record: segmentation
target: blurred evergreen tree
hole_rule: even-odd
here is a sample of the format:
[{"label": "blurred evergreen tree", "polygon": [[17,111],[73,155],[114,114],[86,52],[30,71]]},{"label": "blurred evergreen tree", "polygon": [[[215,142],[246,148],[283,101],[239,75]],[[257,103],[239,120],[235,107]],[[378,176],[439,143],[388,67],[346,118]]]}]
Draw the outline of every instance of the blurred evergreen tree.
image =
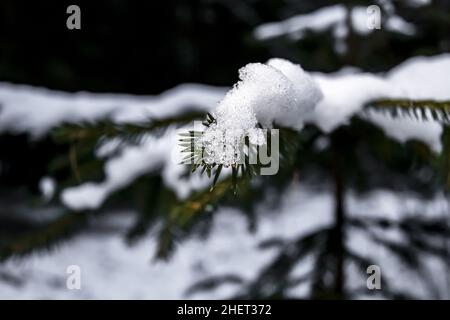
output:
[{"label": "blurred evergreen tree", "polygon": [[[450,262],[448,250],[427,241],[431,235],[447,240],[450,235],[447,222],[408,218],[395,222],[367,217],[349,218],[345,211],[345,195],[350,190],[362,193],[380,187],[397,190],[412,190],[424,198],[449,187],[449,130],[443,134],[444,150],[438,157],[420,142],[399,143],[386,137],[382,131],[357,116],[349,124],[327,134],[310,125],[300,133],[282,129],[283,160],[280,173],[273,177],[256,177],[257,183],[239,180],[237,197],[230,191],[234,182],[228,179],[218,182],[214,190],[201,190],[182,202],[162,182],[159,173],[139,178],[125,189],[114,193],[100,210],[82,212],[75,215],[55,201],[50,204],[57,212],[50,218],[37,222],[23,213],[17,213],[17,203],[37,203],[37,182],[47,170],[58,180],[58,191],[79,181],[101,180],[104,161],[94,157],[94,149],[100,139],[118,137],[127,143],[138,144],[144,135],[160,133],[166,126],[202,119],[204,115],[188,113],[174,118],[137,125],[118,126],[107,119],[95,124],[68,124],[56,129],[51,137],[32,142],[28,137],[2,134],[0,140],[3,152],[0,157],[1,169],[0,199],[3,203],[0,214],[0,261],[51,247],[91,226],[91,216],[115,214],[110,208],[129,206],[136,210],[136,219],[125,238],[133,244],[160,220],[164,222],[159,232],[157,258],[168,258],[178,243],[193,235],[206,233],[217,208],[223,205],[239,207],[248,217],[250,226],[257,226],[256,205],[270,193],[277,192],[279,196],[301,172],[314,183],[325,181],[334,191],[334,225],[291,241],[271,239],[261,244],[261,250],[271,247],[279,248],[278,256],[250,283],[246,283],[239,298],[285,298],[290,287],[312,278],[312,298],[353,298],[359,293],[346,288],[345,265],[352,263],[364,269],[375,261],[352,252],[345,244],[346,235],[351,228],[363,230],[422,275],[419,253],[426,252]],[[255,27],[264,21],[276,21],[298,13],[307,13],[339,2],[322,0],[318,1],[267,1],[263,3],[250,1],[164,1],[137,5],[121,1],[106,1],[99,7],[82,2],[83,30],[77,35],[63,29],[65,5],[0,3],[0,18],[0,74],[2,80],[42,85],[65,90],[124,91],[134,93],[155,93],[179,83],[194,81],[220,85],[232,83],[238,67],[250,61],[264,60],[274,55],[302,62],[306,70],[333,71],[349,64],[368,71],[384,71],[411,56],[446,52],[449,48],[450,3],[438,0],[421,7],[412,7],[395,0],[396,13],[417,26],[419,32],[409,37],[377,31],[365,36],[355,34],[350,23],[346,55],[336,53],[332,43],[332,30],[309,34],[302,41],[293,42],[283,37],[260,43],[251,36]],[[375,101],[366,108],[386,110],[397,116],[408,116],[413,107],[448,116],[448,105],[435,101],[429,102]],[[377,237],[374,227],[401,229],[409,236],[411,246],[404,247]],[[187,293],[211,289],[228,282],[244,283],[238,274],[214,276],[192,286]],[[315,253],[315,267],[311,274],[292,279],[290,273],[296,263],[311,253]],[[412,293],[395,291],[384,282],[383,295],[388,298],[412,298]],[[312,147],[321,138],[330,139],[329,147],[321,150]],[[344,1],[348,10],[357,5],[369,5],[368,1]],[[432,173],[432,178],[424,181],[417,172],[425,168]],[[29,158],[36,160],[30,165],[23,161]],[[42,21],[43,16],[59,17]],[[29,52],[33,52],[35,59],[29,59]]]}]

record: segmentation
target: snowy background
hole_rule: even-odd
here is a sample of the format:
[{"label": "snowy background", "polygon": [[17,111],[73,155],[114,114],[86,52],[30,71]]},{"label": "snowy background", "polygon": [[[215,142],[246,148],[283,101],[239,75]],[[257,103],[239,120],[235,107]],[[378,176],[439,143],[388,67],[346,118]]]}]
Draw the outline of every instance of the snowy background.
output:
[{"label": "snowy background", "polygon": [[[111,81],[111,86],[103,90],[103,80],[127,75],[118,65],[107,71],[97,69],[86,77],[90,79],[106,73],[97,83],[76,80],[75,72],[58,86],[58,77],[50,72],[41,78],[33,72],[33,65],[24,66],[34,74],[28,78],[12,67],[18,63],[6,52],[0,66],[0,127],[2,154],[0,164],[0,245],[8,244],[9,237],[22,224],[44,223],[60,216],[62,209],[76,216],[88,209],[99,213],[89,218],[88,228],[50,247],[19,257],[13,255],[0,261],[0,299],[216,299],[245,296],[257,285],[269,295],[276,285],[257,277],[295,240],[333,225],[333,194],[329,182],[311,183],[293,178],[277,203],[268,197],[257,204],[258,220],[253,231],[246,216],[239,209],[223,206],[215,212],[208,235],[194,234],[178,244],[168,260],[156,260],[157,232],[163,222],[158,218],[138,242],[131,244],[124,237],[135,219],[134,209],[108,203],[108,199],[128,188],[145,175],[160,174],[164,186],[182,200],[194,192],[208,187],[211,181],[198,175],[185,176],[183,167],[179,165],[176,140],[178,132],[187,129],[173,126],[156,136],[147,137],[140,145],[125,145],[118,154],[113,152],[117,141],[108,141],[97,148],[95,156],[103,161],[102,178],[63,186],[45,165],[60,150],[46,145],[54,129],[63,124],[93,123],[107,118],[118,124],[170,118],[186,112],[213,112],[238,78],[238,69],[249,63],[259,62],[250,80],[241,79],[240,91],[229,100],[244,98],[253,109],[251,97],[279,97],[278,89],[270,86],[278,80],[265,72],[264,65],[270,58],[285,58],[303,67],[308,78],[305,85],[315,84],[322,94],[320,100],[301,91],[284,92],[283,100],[314,106],[301,117],[302,122],[288,123],[298,115],[295,109],[277,110],[277,102],[261,112],[263,117],[278,117],[289,126],[315,125],[326,134],[349,124],[352,117],[358,115],[382,129],[385,135],[401,143],[420,140],[435,155],[443,151],[441,123],[408,119],[395,119],[377,113],[362,113],[362,107],[371,100],[384,98],[450,100],[450,58],[448,41],[442,40],[434,50],[403,52],[398,59],[389,60],[396,52],[386,51],[386,65],[372,68],[357,62],[349,64],[354,34],[375,43],[377,35],[386,31],[398,42],[427,37],[427,23],[406,21],[393,1],[377,1],[384,14],[383,30],[369,30],[366,25],[368,2],[348,8],[347,3],[326,5],[315,8],[311,1],[297,7],[276,2],[277,17],[267,15],[271,10],[249,1],[233,9],[215,2],[204,10],[187,4],[177,5],[177,20],[219,25],[223,15],[233,17],[242,30],[222,31],[243,39],[251,38],[253,43],[239,59],[223,56],[227,71],[223,71],[218,60],[214,67],[199,62],[206,49],[198,42],[204,31],[172,40],[180,47],[170,70],[175,75],[154,75],[147,69],[150,89],[135,84],[146,81],[144,74],[126,84]],[[406,219],[420,219],[425,222],[449,224],[449,203],[445,193],[439,190],[431,197],[423,197],[411,191],[377,189],[363,195],[352,191],[346,194],[345,207],[348,217],[389,220],[392,226],[373,225],[366,233],[356,226],[349,227],[346,243],[350,251],[380,265],[384,284],[388,284],[390,292],[406,293],[415,298],[450,299],[450,277],[448,261],[437,255],[421,253],[411,265],[377,242],[379,238],[401,247],[410,241],[401,226]],[[292,298],[309,298],[311,293],[310,275],[314,265],[314,252],[292,265],[287,275],[295,284],[286,289],[285,296]],[[305,43],[314,32],[331,41],[332,60],[321,54],[324,64],[343,58],[332,68],[317,68],[316,58],[308,58],[308,44],[304,49],[306,56],[296,56],[296,45]],[[352,262],[345,265],[346,289],[356,291],[355,298],[384,298],[379,292],[366,290],[366,269]],[[81,290],[67,290],[66,285],[68,265],[81,266],[82,286]],[[11,160],[22,155],[18,150],[37,145],[36,149],[17,162],[24,167],[11,171]],[[410,9],[431,8],[432,1],[405,1]],[[449,252],[450,239],[430,239],[437,249]],[[152,67],[157,61],[138,60],[138,68]],[[2,6],[4,16],[14,12],[13,4]],[[254,86],[244,81],[259,81],[265,80]],[[158,55],[164,68],[169,63]],[[320,148],[327,148],[327,141],[322,141]],[[285,69],[285,75],[290,74],[295,69]],[[138,30],[145,36],[146,28]]]},{"label": "snowy background", "polygon": [[[215,218],[213,228],[208,239],[190,239],[181,245],[169,262],[151,260],[156,244],[152,236],[145,238],[137,245],[130,248],[124,242],[120,233],[128,221],[108,221],[108,232],[88,232],[60,247],[51,254],[39,254],[23,260],[12,260],[2,266],[2,279],[1,290],[2,298],[45,299],[224,299],[238,295],[250,285],[256,276],[277,254],[276,250],[269,248],[260,250],[260,244],[273,238],[286,242],[332,223],[331,207],[332,197],[325,192],[318,192],[296,185],[283,199],[282,206],[275,212],[266,211],[262,203],[262,216],[256,233],[249,233],[246,220],[234,210],[222,209]],[[425,281],[385,250],[364,233],[352,230],[348,241],[356,252],[371,256],[381,266],[382,274],[394,289],[412,291],[418,298],[447,299],[450,291],[450,280],[446,263],[423,255],[425,272],[431,275],[431,282]],[[416,200],[413,195],[399,194],[379,190],[362,199],[348,198],[350,214],[363,214],[376,217],[381,208],[384,217],[396,219],[405,207],[423,218],[432,220],[437,217],[448,217],[448,201],[442,196],[427,202]],[[378,298],[376,294],[366,289],[367,275],[363,269],[350,265],[348,271],[350,288],[362,288],[360,298]],[[76,264],[82,268],[82,290],[69,290],[65,288],[67,266]],[[312,262],[305,258],[293,268],[291,276],[295,279],[311,272]],[[309,298],[309,282],[304,282],[290,289],[288,293],[291,298]],[[212,276],[227,279],[222,283],[204,290],[195,287],[192,283],[205,282]],[[376,235],[400,242],[405,241],[400,231],[385,231],[375,229]]]}]

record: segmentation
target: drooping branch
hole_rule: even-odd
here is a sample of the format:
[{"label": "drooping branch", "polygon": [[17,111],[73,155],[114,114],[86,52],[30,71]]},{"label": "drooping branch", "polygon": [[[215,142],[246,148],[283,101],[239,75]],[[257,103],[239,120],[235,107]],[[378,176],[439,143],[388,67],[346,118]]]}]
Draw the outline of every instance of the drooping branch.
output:
[{"label": "drooping branch", "polygon": [[203,113],[197,112],[189,112],[184,114],[177,116],[160,119],[149,119],[146,121],[138,123],[117,123],[111,120],[107,119],[91,123],[86,122],[77,124],[73,123],[64,124],[59,127],[54,129],[52,135],[56,142],[62,143],[91,140],[98,140],[102,138],[119,138],[125,141],[133,143],[139,143],[143,135],[154,133],[155,130],[161,130],[173,125],[181,125],[203,118]]},{"label": "drooping branch", "polygon": [[389,114],[395,118],[403,117],[412,118],[421,121],[436,121],[447,124],[450,123],[450,101],[426,100],[393,99],[381,99],[379,100],[374,100],[367,103],[363,108],[367,111],[383,112]]},{"label": "drooping branch", "polygon": [[50,249],[62,241],[74,235],[79,231],[87,224],[88,218],[90,213],[86,212],[82,212],[75,214],[72,212],[67,212],[58,218],[44,226],[43,226],[32,232],[19,237],[1,246],[0,247],[0,262],[4,261],[11,257],[21,257],[36,251],[37,250],[41,250]]}]

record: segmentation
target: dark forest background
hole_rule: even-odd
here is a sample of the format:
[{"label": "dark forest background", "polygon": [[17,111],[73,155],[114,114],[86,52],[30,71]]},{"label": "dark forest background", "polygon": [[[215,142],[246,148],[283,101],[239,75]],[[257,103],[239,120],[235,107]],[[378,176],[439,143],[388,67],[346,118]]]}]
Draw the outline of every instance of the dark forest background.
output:
[{"label": "dark forest background", "polygon": [[[236,81],[237,69],[250,61],[263,61],[274,56],[288,58],[301,63],[304,69],[327,72],[334,71],[348,64],[360,67],[368,71],[384,71],[412,56],[436,54],[450,50],[448,13],[450,6],[449,0],[434,0],[434,7],[414,8],[402,5],[402,1],[398,1],[398,12],[408,21],[417,22],[420,27],[417,36],[410,37],[378,31],[358,42],[352,56],[339,57],[333,51],[329,32],[311,35],[304,41],[294,43],[285,39],[270,42],[258,42],[252,34],[255,27],[262,23],[280,20],[299,13],[309,12],[326,5],[341,3],[349,5],[370,5],[374,1],[334,1],[324,0],[312,1],[290,0],[281,1],[269,0],[186,0],[140,1],[101,0],[93,1],[41,1],[37,2],[4,0],[0,4],[0,81],[23,83],[70,91],[84,90],[100,92],[124,92],[140,94],[156,94],[183,82],[197,82],[215,85],[228,86]],[[66,25],[66,8],[71,4],[80,5],[82,26],[81,30],[67,30]]]}]

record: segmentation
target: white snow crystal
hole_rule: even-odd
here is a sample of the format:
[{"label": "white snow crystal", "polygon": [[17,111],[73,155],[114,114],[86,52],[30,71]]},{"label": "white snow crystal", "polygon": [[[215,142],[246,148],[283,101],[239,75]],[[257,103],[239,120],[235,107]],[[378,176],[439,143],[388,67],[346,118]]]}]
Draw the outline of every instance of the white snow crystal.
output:
[{"label": "white snow crystal", "polygon": [[237,163],[241,160],[240,149],[241,151],[242,140],[245,136],[245,132],[243,129],[235,128],[226,129],[223,125],[214,124],[207,128],[200,139],[201,146],[205,148],[204,161],[209,164],[222,164],[227,167]]},{"label": "white snow crystal", "polygon": [[277,58],[274,58],[269,60],[267,64],[279,70],[292,82],[294,94],[293,95],[293,100],[288,111],[287,112],[278,114],[275,118],[280,124],[300,129],[302,127],[304,116],[312,112],[315,106],[323,97],[323,95],[319,87],[310,75],[302,69],[300,65],[292,63],[286,60]]},{"label": "white snow crystal", "polygon": [[264,145],[266,144],[266,140],[263,129],[258,128],[252,128],[248,130],[249,141],[251,144],[259,146]]}]

